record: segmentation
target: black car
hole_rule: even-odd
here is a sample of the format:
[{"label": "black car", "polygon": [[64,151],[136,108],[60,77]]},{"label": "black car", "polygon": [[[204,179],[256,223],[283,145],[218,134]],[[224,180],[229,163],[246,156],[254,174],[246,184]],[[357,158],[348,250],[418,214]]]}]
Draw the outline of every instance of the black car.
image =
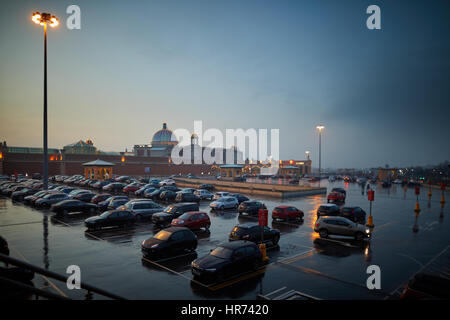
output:
[{"label": "black car", "polygon": [[361,224],[365,224],[366,222],[366,212],[362,209],[359,207],[342,207],[340,211],[340,215],[356,223]]},{"label": "black car", "polygon": [[213,185],[209,184],[201,184],[198,189],[204,189],[209,191],[211,192],[216,188]]},{"label": "black car", "polygon": [[105,227],[118,226],[128,226],[133,224],[136,220],[135,216],[130,212],[126,210],[113,210],[111,211],[107,211],[98,216],[91,217],[85,220],[85,226],[90,230],[95,230],[100,229]]},{"label": "black car", "polygon": [[340,211],[339,206],[338,206],[335,204],[323,204],[322,206],[321,204],[317,210],[317,217],[324,216],[338,216],[340,215]]},{"label": "black car", "polygon": [[[112,201],[119,200],[124,200],[126,204],[129,200],[128,196],[111,196],[105,200],[98,203],[98,210],[100,211],[104,211],[108,209],[108,207]],[[122,204],[124,204],[123,202]]]},{"label": "black car", "polygon": [[50,210],[58,214],[67,214],[70,212],[75,212],[94,213],[97,211],[97,207],[95,204],[89,203],[80,200],[76,200],[70,199],[72,200],[65,200],[52,205]]},{"label": "black car", "polygon": [[107,208],[109,210],[114,210],[130,201],[129,199],[114,199],[110,201]]},{"label": "black car", "polygon": [[164,191],[174,191],[174,192],[178,191],[178,188],[174,186],[163,186],[159,188],[148,194],[149,193],[144,193],[144,195],[147,199],[148,198],[155,200],[160,200],[160,194]]},{"label": "black car", "polygon": [[19,191],[16,191],[11,194],[11,199],[14,201],[22,201],[27,196],[36,194],[36,193],[41,190],[37,189],[30,188],[26,188]]},{"label": "black car", "polygon": [[86,202],[91,202],[91,200],[97,195],[93,193],[88,192],[90,193],[81,193],[74,196],[73,199],[74,199]]},{"label": "black car", "polygon": [[150,257],[161,256],[163,257],[172,256],[186,252],[186,251],[191,252],[197,248],[197,238],[193,232],[189,229],[184,227],[170,227],[159,232],[152,237],[142,242],[141,249],[144,257]]},{"label": "black car", "polygon": [[2,194],[7,196],[10,197],[13,192],[21,191],[27,187],[19,185],[15,185],[5,189],[2,192]]},{"label": "black car", "polygon": [[175,201],[178,202],[195,202],[199,203],[201,200],[201,198],[194,194],[189,192],[179,192],[176,196]]},{"label": "black car", "polygon": [[247,241],[234,241],[220,245],[205,256],[194,260],[191,264],[191,271],[195,279],[213,280],[222,281],[227,278],[241,274],[241,273],[250,271],[257,270],[262,263],[262,255],[258,247],[255,243]]},{"label": "black car", "polygon": [[235,197],[238,201],[239,205],[240,204],[245,201],[249,201],[250,199],[247,197],[241,194],[237,193],[235,194],[229,194],[229,196]]},{"label": "black car", "polygon": [[239,215],[254,215],[258,214],[260,208],[261,209],[266,209],[266,207],[262,202],[256,201],[245,201],[241,203],[238,208]]},{"label": "black car", "polygon": [[266,226],[264,227],[259,226],[258,223],[252,222],[240,224],[234,227],[229,236],[230,241],[242,240],[246,240],[257,243],[261,243],[261,230],[263,227],[263,242],[271,242],[275,246],[277,245],[280,238],[280,231],[276,229],[272,229]]},{"label": "black car", "polygon": [[177,193],[173,191],[168,190],[164,190],[166,191],[161,192],[159,196],[159,197],[161,201],[172,201],[176,199]]},{"label": "black car", "polygon": [[337,187],[335,188],[334,188],[330,191],[333,192],[338,192],[344,194],[346,197],[346,190],[343,188]]},{"label": "black car", "polygon": [[153,214],[152,218],[152,222],[156,225],[169,225],[173,219],[177,218],[186,212],[195,211],[199,211],[199,203],[176,203],[165,208],[163,212]]}]

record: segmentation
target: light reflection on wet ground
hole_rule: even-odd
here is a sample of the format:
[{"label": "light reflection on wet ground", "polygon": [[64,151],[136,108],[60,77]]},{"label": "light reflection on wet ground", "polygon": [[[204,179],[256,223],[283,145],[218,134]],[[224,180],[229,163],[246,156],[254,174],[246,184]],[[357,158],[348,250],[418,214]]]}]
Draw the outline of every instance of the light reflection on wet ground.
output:
[{"label": "light reflection on wet ground", "polygon": [[[49,212],[35,210],[21,204],[14,204],[7,198],[0,199],[0,234],[9,241],[12,256],[22,259],[56,272],[65,273],[68,265],[75,264],[81,267],[83,281],[128,298],[143,299],[197,299],[212,298],[255,299],[259,293],[267,293],[285,286],[324,299],[380,299],[406,282],[408,278],[449,244],[448,204],[442,211],[439,203],[440,193],[435,189],[430,204],[424,187],[420,199],[421,213],[416,221],[413,210],[415,201],[414,190],[409,188],[405,192],[402,186],[394,186],[389,189],[376,187],[373,209],[375,228],[371,242],[342,241],[342,239],[322,240],[312,231],[318,206],[326,201],[325,194],[281,201],[272,199],[254,198],[264,201],[270,211],[280,203],[293,205],[304,211],[305,217],[303,222],[270,222],[271,226],[280,230],[282,234],[278,247],[268,249],[270,264],[258,273],[243,276],[208,288],[191,281],[190,262],[198,256],[206,255],[212,248],[228,239],[228,234],[236,224],[248,221],[258,221],[256,217],[239,217],[235,211],[209,213],[212,221],[210,233],[198,232],[199,241],[196,254],[184,256],[155,263],[143,260],[140,251],[140,243],[158,231],[149,223],[140,223],[131,228],[86,232],[83,222],[87,215],[74,214],[65,219],[55,218]],[[345,184],[336,182],[327,187],[344,186],[347,190],[347,205],[360,206],[368,213],[370,208],[366,196],[357,184]],[[382,272],[382,292],[375,293],[366,289],[366,268],[371,264],[379,265]],[[62,283],[51,283],[36,276],[35,285],[76,298],[84,299],[85,291],[68,291]],[[201,210],[209,211],[207,202],[201,204]],[[321,185],[326,186],[327,182],[322,181]]]}]

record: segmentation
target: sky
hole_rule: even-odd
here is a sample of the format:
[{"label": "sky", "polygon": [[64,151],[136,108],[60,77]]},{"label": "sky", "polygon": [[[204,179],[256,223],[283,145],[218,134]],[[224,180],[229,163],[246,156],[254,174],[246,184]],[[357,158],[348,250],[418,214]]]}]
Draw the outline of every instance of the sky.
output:
[{"label": "sky", "polygon": [[[131,151],[134,144],[149,144],[153,134],[166,121],[170,129],[185,128],[193,131],[194,120],[203,120],[203,128],[234,129],[280,129],[280,158],[285,159],[303,159],[308,149],[315,167],[318,159],[318,123],[325,126],[322,138],[322,168],[354,168],[435,164],[450,159],[450,1],[417,1],[312,0],[304,1],[233,0],[65,1],[14,1],[3,2],[0,23],[0,140],[11,146],[42,147],[43,57],[43,29],[30,21],[32,11],[49,12],[59,17],[62,24],[48,33],[48,79],[49,147],[59,148],[79,140],[93,139],[96,146],[102,151]],[[73,3],[81,8],[81,30],[68,30],[66,8]],[[366,8],[374,3],[381,8],[381,30],[368,30]]]}]

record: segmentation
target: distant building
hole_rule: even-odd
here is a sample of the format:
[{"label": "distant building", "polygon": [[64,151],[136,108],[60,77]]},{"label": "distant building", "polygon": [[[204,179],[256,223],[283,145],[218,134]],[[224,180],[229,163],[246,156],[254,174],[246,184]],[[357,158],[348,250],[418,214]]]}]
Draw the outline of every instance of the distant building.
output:
[{"label": "distant building", "polygon": [[167,123],[163,123],[163,128],[155,133],[154,134],[150,145],[135,145],[133,151],[135,156],[148,157],[170,157],[171,152],[174,146],[178,144],[178,140],[173,132],[167,128]]},{"label": "distant building", "polygon": [[74,143],[67,145],[63,147],[63,152],[66,154],[95,154],[97,153],[97,149],[94,145],[92,140],[89,139],[85,141],[80,140]]}]

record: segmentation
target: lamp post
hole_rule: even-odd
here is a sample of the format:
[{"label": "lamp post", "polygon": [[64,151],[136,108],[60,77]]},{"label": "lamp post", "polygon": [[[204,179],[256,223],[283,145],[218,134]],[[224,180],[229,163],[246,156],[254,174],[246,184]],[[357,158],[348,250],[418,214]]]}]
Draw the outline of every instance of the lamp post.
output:
[{"label": "lamp post", "polygon": [[320,187],[321,175],[321,137],[322,131],[325,127],[323,125],[319,125],[315,128],[319,130],[319,185]]},{"label": "lamp post", "polygon": [[54,16],[48,13],[43,13],[35,12],[32,16],[32,21],[44,27],[44,95],[43,128],[43,189],[46,190],[48,189],[48,150],[47,127],[47,24],[51,27],[56,27],[59,23],[58,19]]}]

